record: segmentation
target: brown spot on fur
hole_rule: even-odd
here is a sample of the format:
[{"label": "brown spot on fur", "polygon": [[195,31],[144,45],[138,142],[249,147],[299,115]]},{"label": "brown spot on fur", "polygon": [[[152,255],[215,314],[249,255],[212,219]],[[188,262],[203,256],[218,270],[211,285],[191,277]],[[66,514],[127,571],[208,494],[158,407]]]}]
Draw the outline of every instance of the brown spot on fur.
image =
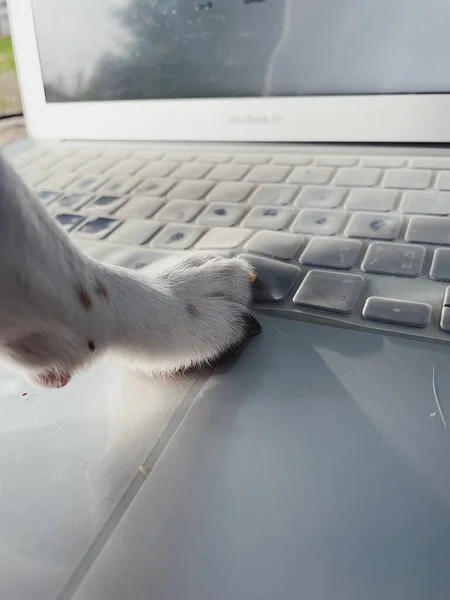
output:
[{"label": "brown spot on fur", "polygon": [[91,340],[89,340],[88,343],[88,348],[92,351],[96,350],[95,349],[95,345],[93,341]]},{"label": "brown spot on fur", "polygon": [[188,304],[187,307],[187,311],[190,315],[191,316],[195,318],[198,318],[200,313],[197,307],[196,307],[192,304]]},{"label": "brown spot on fur", "polygon": [[82,288],[81,287],[77,289],[77,291],[78,299],[81,304],[87,313],[92,307],[92,302],[91,298],[87,292]]},{"label": "brown spot on fur", "polygon": [[103,283],[97,281],[96,284],[95,288],[95,292],[100,296],[104,298],[107,298],[108,296],[108,291],[106,287]]}]

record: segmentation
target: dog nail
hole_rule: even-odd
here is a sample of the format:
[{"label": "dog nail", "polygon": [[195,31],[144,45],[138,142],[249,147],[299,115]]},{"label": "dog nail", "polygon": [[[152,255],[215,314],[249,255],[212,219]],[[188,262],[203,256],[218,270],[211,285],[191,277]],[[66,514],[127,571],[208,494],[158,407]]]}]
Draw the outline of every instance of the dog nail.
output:
[{"label": "dog nail", "polygon": [[246,331],[247,337],[253,337],[257,335],[261,332],[261,326],[259,322],[252,316],[247,314],[246,319]]}]

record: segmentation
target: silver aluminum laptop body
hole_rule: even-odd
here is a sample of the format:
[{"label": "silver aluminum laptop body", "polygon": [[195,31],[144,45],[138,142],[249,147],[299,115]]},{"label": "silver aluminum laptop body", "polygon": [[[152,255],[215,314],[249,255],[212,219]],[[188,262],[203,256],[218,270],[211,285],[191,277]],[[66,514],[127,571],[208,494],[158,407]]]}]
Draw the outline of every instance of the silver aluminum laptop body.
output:
[{"label": "silver aluminum laptop body", "polygon": [[379,3],[246,0],[195,2],[180,0],[74,2],[10,0],[9,9],[30,140],[6,148],[7,156],[82,250],[101,260],[137,269],[168,254],[209,249],[247,255],[259,273],[254,306],[264,331],[240,353],[213,370],[160,382],[116,371],[106,362],[81,375],[63,391],[32,390],[15,374],[1,371],[0,597],[39,600],[212,599],[442,599],[450,588],[449,486],[445,474],[449,463],[448,338],[450,327],[450,151],[450,83],[447,74],[449,8],[438,1]]}]

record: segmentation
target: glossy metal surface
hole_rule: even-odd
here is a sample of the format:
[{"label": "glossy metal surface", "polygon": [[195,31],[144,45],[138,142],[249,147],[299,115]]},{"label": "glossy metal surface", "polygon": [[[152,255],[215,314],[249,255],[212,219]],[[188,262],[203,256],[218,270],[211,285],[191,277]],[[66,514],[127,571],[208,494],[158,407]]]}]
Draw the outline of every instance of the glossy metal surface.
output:
[{"label": "glossy metal surface", "polygon": [[[200,394],[75,594],[76,600],[148,600],[217,600],[242,599],[369,600],[444,599],[450,588],[450,430],[450,380],[448,347],[277,319],[262,318],[263,331],[233,364],[217,369]],[[72,597],[69,587],[64,598]]]},{"label": "glossy metal surface", "polygon": [[124,506],[144,479],[140,465],[146,462],[165,431],[173,427],[174,410],[179,408],[193,384],[193,379],[188,377],[170,381],[152,381],[137,377],[109,364],[98,366],[86,373],[78,376],[63,390],[48,391],[29,387],[20,376],[0,370],[0,598],[7,600],[50,600],[56,598],[73,574],[104,527],[120,518],[119,500]]}]

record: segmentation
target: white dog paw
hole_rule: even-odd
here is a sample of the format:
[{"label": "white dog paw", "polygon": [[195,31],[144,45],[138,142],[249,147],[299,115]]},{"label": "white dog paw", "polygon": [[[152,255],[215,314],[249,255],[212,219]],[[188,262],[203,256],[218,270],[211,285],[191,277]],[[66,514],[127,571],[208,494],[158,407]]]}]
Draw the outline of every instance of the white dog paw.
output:
[{"label": "white dog paw", "polygon": [[210,362],[238,345],[250,334],[250,328],[255,334],[255,320],[252,324],[249,309],[252,297],[251,284],[255,281],[255,276],[250,265],[244,261],[236,258],[225,258],[216,255],[199,253],[190,255],[179,260],[153,266],[150,271],[156,284],[167,291],[168,310],[162,311],[155,310],[154,325],[160,333],[159,352],[155,359],[154,370],[165,371],[175,371]]}]

